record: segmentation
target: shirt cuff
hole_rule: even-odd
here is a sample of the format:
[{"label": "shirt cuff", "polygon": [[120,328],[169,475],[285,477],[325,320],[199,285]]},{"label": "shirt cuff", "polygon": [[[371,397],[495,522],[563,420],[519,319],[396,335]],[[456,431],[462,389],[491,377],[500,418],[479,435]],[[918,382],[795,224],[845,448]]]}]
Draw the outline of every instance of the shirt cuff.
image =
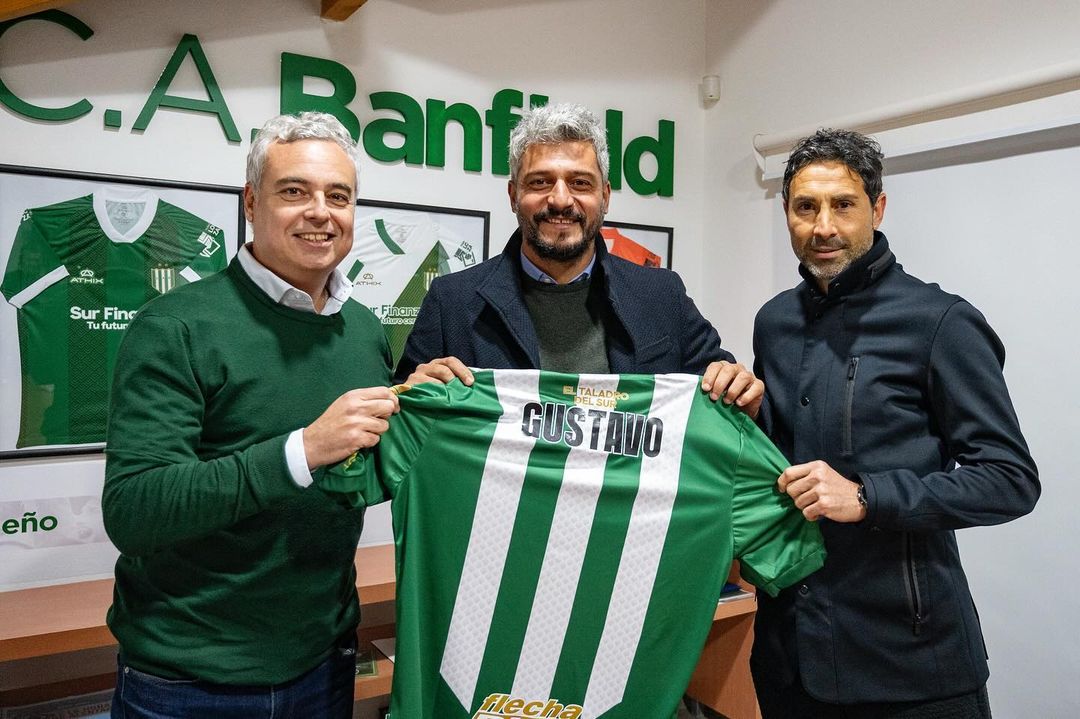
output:
[{"label": "shirt cuff", "polygon": [[305,488],[313,484],[313,478],[307,464],[306,454],[303,439],[303,428],[296,430],[289,435],[285,444],[285,456],[290,475],[293,480],[298,486]]}]

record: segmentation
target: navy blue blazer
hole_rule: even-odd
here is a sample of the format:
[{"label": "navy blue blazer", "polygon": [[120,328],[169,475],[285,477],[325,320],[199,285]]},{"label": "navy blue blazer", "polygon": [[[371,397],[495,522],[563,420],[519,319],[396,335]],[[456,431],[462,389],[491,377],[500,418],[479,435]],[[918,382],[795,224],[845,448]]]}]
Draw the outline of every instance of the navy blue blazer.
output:
[{"label": "navy blue blazer", "polygon": [[[420,364],[439,357],[454,356],[470,367],[501,369],[540,369],[539,340],[523,297],[520,260],[521,230],[514,233],[501,254],[473,267],[434,280],[418,314],[394,377],[400,382]],[[697,309],[677,274],[667,269],[642,267],[609,254],[601,236],[597,235],[593,281],[601,281],[616,321],[606,344],[611,373],[660,373],[681,372],[701,374],[710,362],[735,359],[721,347],[719,334]]]}]

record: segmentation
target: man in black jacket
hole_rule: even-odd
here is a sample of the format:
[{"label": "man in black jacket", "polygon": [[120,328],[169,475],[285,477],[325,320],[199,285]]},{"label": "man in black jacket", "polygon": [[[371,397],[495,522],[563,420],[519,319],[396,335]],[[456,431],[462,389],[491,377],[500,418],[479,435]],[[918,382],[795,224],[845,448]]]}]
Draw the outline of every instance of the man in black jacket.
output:
[{"label": "man in black jacket", "polygon": [[721,397],[756,417],[763,393],[762,383],[720,346],[720,337],[687,295],[680,277],[667,269],[642,267],[608,254],[600,230],[610,197],[608,150],[604,129],[585,107],[564,104],[530,108],[511,134],[509,200],[520,225],[501,254],[479,265],[435,280],[421,307],[395,375],[400,382],[447,381],[456,377],[471,383],[469,366],[502,369],[541,369],[577,373],[659,373],[684,372],[703,375],[702,387],[715,400]]},{"label": "man in black jacket", "polygon": [[825,567],[774,599],[760,597],[751,664],[764,719],[825,717],[984,718],[991,716],[985,686],[989,671],[980,626],[961,564],[953,529],[1002,523],[1032,511],[1041,487],[1003,380],[1004,348],[982,315],[966,301],[904,273],[878,228],[885,210],[881,148],[871,139],[850,131],[820,130],[794,147],[784,176],[783,199],[791,240],[805,282],[773,298],[758,313],[754,331],[755,371],[768,387],[759,422],[793,465],[777,482],[810,520],[820,520],[828,554]]}]

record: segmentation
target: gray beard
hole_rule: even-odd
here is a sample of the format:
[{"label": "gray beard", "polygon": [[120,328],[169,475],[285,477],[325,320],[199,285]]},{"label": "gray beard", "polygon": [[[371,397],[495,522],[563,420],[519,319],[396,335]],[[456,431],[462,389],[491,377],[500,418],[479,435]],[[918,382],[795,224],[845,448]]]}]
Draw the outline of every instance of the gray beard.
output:
[{"label": "gray beard", "polygon": [[[544,212],[538,213],[531,218],[526,218],[519,212],[518,217],[523,239],[536,253],[541,258],[559,262],[567,262],[579,259],[589,250],[602,223],[602,215],[592,227],[585,225],[583,216],[577,213],[552,213]],[[552,216],[558,216],[571,218],[577,220],[583,229],[582,240],[574,245],[556,244],[544,240],[539,231],[539,223]]]}]

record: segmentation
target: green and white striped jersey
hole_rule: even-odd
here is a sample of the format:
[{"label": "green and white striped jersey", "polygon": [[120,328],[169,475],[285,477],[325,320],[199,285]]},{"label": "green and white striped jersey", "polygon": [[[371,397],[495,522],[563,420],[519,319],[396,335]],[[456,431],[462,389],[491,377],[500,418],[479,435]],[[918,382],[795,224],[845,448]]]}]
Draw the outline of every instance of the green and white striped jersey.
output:
[{"label": "green and white striped jersey", "polygon": [[489,719],[513,717],[661,719],[672,715],[696,665],[733,557],[741,559],[743,575],[771,594],[820,567],[825,556],[820,533],[774,486],[785,460],[746,415],[709,399],[691,375],[577,375],[527,370],[477,370],[474,386],[423,384],[401,394],[401,409],[375,451],[328,471],[322,487],[376,500],[382,490],[391,496],[397,554],[397,639],[391,711],[395,719]]},{"label": "green and white striped jersey", "polygon": [[6,300],[16,308],[22,374],[21,411],[18,447],[103,442],[113,364],[123,330],[144,303],[180,284],[192,282],[223,268],[227,263],[222,230],[187,211],[161,200],[150,191],[103,187],[94,194],[24,211],[0,287]]}]

